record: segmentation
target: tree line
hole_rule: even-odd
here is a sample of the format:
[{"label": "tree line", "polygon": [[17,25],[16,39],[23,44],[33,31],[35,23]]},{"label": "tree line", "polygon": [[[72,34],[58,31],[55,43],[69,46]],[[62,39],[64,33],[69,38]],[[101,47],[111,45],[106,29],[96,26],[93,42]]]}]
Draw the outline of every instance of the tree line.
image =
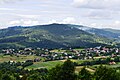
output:
[{"label": "tree line", "polygon": [[7,63],[5,62],[0,64],[0,80],[120,80],[120,69],[118,68],[111,68],[104,66],[100,66],[95,69],[95,72],[91,72],[85,67],[83,67],[77,74],[75,71],[75,66],[74,62],[73,62],[69,60],[68,60],[63,63],[63,64],[55,66],[55,67],[49,70],[45,68],[37,69],[33,70],[35,69],[30,70],[22,68],[18,68],[18,67],[20,64],[20,63],[15,64]]}]

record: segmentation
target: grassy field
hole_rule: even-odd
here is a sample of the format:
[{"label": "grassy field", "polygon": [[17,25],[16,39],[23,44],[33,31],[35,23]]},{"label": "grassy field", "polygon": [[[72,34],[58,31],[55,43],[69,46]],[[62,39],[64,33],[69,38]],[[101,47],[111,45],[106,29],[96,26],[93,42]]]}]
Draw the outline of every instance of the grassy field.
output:
[{"label": "grassy field", "polygon": [[[49,69],[54,67],[59,64],[63,64],[66,60],[56,60],[58,61],[54,61],[42,62],[36,62],[32,65],[27,67],[27,69],[33,69],[44,68],[48,68]],[[75,60],[71,59],[71,61],[81,63],[84,61],[82,60]]]},{"label": "grassy field", "polygon": [[[60,64],[60,65],[64,63],[65,60],[61,60],[59,61],[55,61],[41,62],[36,62],[32,65],[25,68],[25,69],[29,69],[29,70],[33,69],[37,69],[44,68],[50,69],[54,67],[55,67],[55,66]],[[78,66],[75,68],[75,72],[77,73],[84,67],[82,66]],[[86,68],[88,71],[93,72],[94,72],[94,70],[90,68]],[[75,62],[76,61],[78,60],[71,60]]]},{"label": "grassy field", "polygon": [[[57,65],[62,64],[67,60],[56,60],[58,61],[54,61],[42,62],[36,62],[32,65],[25,68],[26,69],[31,69],[29,70],[33,69],[37,69],[44,68],[50,69],[56,66]],[[75,72],[77,73],[84,67],[82,66],[78,66],[75,68]],[[75,60],[71,59],[71,61],[79,63],[81,63],[87,60]],[[92,68],[89,67],[87,68],[86,69],[93,73],[94,71]]]},{"label": "grassy field", "polygon": [[[68,50],[65,50],[56,49],[49,51],[52,52],[56,52],[57,53],[66,52]],[[81,51],[85,49],[82,48],[75,48],[77,49],[72,49],[74,50]]]},{"label": "grassy field", "polygon": [[82,48],[77,48],[72,50],[76,50],[81,51],[85,49]]},{"label": "grassy field", "polygon": [[40,57],[32,55],[26,55],[28,56],[24,55],[19,55],[19,57],[12,55],[14,56],[6,55],[1,54],[0,57],[0,63],[5,62],[6,60],[6,62],[10,61],[14,61],[18,62],[18,61],[22,62],[28,60],[32,60],[36,58],[40,58]]},{"label": "grassy field", "polygon": [[65,52],[67,50],[63,50],[53,49],[55,50],[51,50],[50,52],[54,52],[58,53]]},{"label": "grassy field", "polygon": [[59,64],[63,64],[63,61],[50,61],[46,62],[36,62],[32,65],[25,68],[28,69],[35,69],[46,68],[50,69],[54,67]]},{"label": "grassy field", "polygon": [[[0,57],[0,63],[4,62],[13,61],[19,62],[17,61],[23,62],[27,60],[34,60],[35,58],[39,58],[43,60],[44,60],[44,59],[38,56],[30,55],[25,56],[27,55],[19,55],[19,57],[15,56],[16,55],[11,56],[9,55],[5,55],[1,54]],[[29,70],[33,69],[37,69],[44,68],[50,69],[54,67],[59,64],[63,64],[66,60],[57,60],[55,61],[50,61],[44,62],[42,61],[38,62],[34,62],[33,65],[27,67],[24,69],[29,69]],[[87,70],[91,71],[89,72],[94,72],[95,67],[99,66],[100,65],[95,65],[87,67]],[[85,61],[91,61],[89,60],[75,60],[71,59],[71,61],[79,63],[79,64],[84,62]],[[118,63],[114,65],[107,65],[107,64],[103,66],[114,67],[115,68],[120,67],[120,63]],[[78,72],[82,69],[80,68],[83,68],[83,66],[77,66],[75,70],[77,72]]]}]

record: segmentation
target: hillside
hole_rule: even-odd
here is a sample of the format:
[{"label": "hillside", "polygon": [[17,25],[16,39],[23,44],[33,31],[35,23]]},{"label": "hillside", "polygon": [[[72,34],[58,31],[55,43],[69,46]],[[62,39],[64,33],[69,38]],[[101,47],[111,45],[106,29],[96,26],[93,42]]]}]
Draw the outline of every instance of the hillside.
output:
[{"label": "hillside", "polygon": [[110,29],[106,28],[102,29],[93,28],[80,25],[72,25],[75,27],[79,29],[87,32],[93,34],[101,36],[106,37],[110,39],[115,39],[119,40],[120,36],[120,30]]},{"label": "hillside", "polygon": [[49,48],[58,48],[77,47],[93,47],[108,44],[113,41],[111,40],[106,38],[98,35],[92,34],[88,32],[81,30],[72,25],[66,24],[51,24],[47,25],[41,25],[25,27],[20,26],[10,27],[6,29],[1,29],[0,32],[0,48],[17,48],[32,47]]}]

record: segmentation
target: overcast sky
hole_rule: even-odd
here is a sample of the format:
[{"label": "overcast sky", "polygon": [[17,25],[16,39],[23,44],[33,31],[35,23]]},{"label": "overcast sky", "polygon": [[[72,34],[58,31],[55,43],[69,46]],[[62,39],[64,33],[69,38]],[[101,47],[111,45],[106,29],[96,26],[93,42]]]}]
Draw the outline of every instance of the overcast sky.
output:
[{"label": "overcast sky", "polygon": [[74,24],[78,24],[87,26],[91,27],[102,28],[109,28],[120,29],[120,0],[0,0],[0,28],[4,28],[12,26],[17,26],[21,25],[24,26],[37,25],[55,23],[59,23]]}]

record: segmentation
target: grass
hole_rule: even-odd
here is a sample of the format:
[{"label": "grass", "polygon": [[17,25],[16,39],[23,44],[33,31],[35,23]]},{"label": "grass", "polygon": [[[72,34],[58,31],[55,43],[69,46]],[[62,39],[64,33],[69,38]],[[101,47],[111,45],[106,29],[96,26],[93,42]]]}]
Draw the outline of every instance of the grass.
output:
[{"label": "grass", "polygon": [[120,67],[120,62],[118,62],[114,65],[106,65],[109,67],[115,68]]},{"label": "grass", "polygon": [[79,51],[85,50],[82,48],[75,48],[77,49],[73,49]]},{"label": "grass", "polygon": [[[67,50],[55,49],[50,51],[51,52],[56,52],[57,53],[66,52]],[[82,48],[75,48],[77,49],[72,49],[74,50],[81,51],[85,49]]]},{"label": "grass", "polygon": [[50,52],[54,52],[59,53],[67,51],[66,50],[54,49],[55,50],[51,50]]},{"label": "grass", "polygon": [[80,71],[82,71],[80,70],[84,67],[82,66],[77,66],[75,70],[76,74],[77,73]]},{"label": "grass", "polygon": [[[65,62],[62,60],[60,61],[59,59],[58,61],[54,61],[42,62],[36,62],[32,65],[25,68],[25,69],[29,69],[29,70],[33,69],[37,69],[44,68],[50,69],[56,66],[56,65],[63,64]],[[79,73],[79,70],[80,72],[83,67],[84,66],[78,66],[75,68],[75,72],[78,73]],[[86,68],[87,70],[93,73],[95,71],[91,68]]]},{"label": "grass", "polygon": [[[43,59],[41,57],[32,55],[26,55],[28,56],[24,55],[19,55],[19,57],[12,55],[14,56],[6,55],[1,54],[0,57],[0,63],[5,62],[6,60],[6,62],[10,61],[14,61],[19,62],[17,61],[23,62],[27,60],[32,60],[36,58],[40,58]],[[34,62],[33,65],[26,67],[26,69],[36,69],[45,68],[50,69],[54,67],[59,64],[63,64],[66,60],[57,60],[55,61],[41,62]],[[77,60],[71,59],[71,61],[79,63],[81,63],[85,61],[88,61],[86,60]],[[76,72],[79,72],[80,71],[82,67],[80,66],[78,67],[76,67]]]},{"label": "grass", "polygon": [[36,69],[45,68],[50,69],[54,67],[59,64],[63,64],[63,61],[50,61],[46,62],[36,62],[32,65],[25,68],[28,69]]},{"label": "grass", "polygon": [[75,63],[76,61],[79,65],[80,64],[87,61],[94,61],[90,59],[86,60],[75,60]]},{"label": "grass", "polygon": [[[0,54],[0,63],[7,61],[6,62],[10,61],[14,61],[19,62],[17,61],[23,62],[27,60],[34,60],[35,58],[39,58],[43,60],[44,59],[38,56],[30,55],[25,56],[27,55],[19,55],[19,57],[18,57],[14,55],[13,56]],[[34,62],[33,65],[27,67],[24,69],[31,69],[29,70],[33,69],[37,69],[44,68],[50,69],[54,67],[59,64],[63,64],[66,60],[58,60],[54,61],[42,62]],[[87,68],[87,70],[91,71],[89,72],[94,72],[94,68],[100,66],[98,65],[94,65]],[[92,61],[90,60],[77,60],[71,59],[71,61],[76,62],[79,64],[84,62],[87,61]],[[116,63],[118,64],[112,65],[107,65],[107,64],[103,66],[113,67],[114,68],[120,67],[120,62]],[[83,68],[83,66],[77,66],[75,70],[77,72],[78,72],[82,69],[80,68]]]},{"label": "grass", "polygon": [[1,54],[0,57],[0,63],[5,62],[6,60],[6,62],[10,61],[14,61],[18,62],[18,61],[22,62],[28,60],[34,60],[36,58],[42,58],[37,56],[31,55],[26,55],[28,56],[24,55],[20,55],[19,57],[12,55],[14,56],[6,55]]}]

